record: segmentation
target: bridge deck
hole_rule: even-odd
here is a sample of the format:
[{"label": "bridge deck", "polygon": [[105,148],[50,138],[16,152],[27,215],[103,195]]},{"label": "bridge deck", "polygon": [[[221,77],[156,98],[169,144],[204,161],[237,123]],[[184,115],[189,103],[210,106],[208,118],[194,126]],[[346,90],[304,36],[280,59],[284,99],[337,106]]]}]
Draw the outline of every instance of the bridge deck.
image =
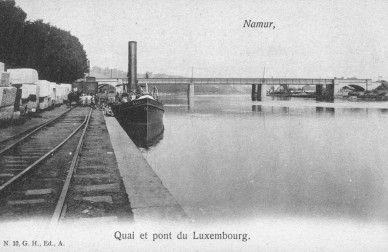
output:
[{"label": "bridge deck", "polygon": [[[302,78],[235,78],[151,78],[147,79],[143,78],[138,78],[139,84],[145,84],[146,82],[151,85],[187,85],[191,84],[200,85],[249,85],[256,84],[279,85],[317,85],[338,84],[336,81],[334,84],[334,79],[324,79]],[[95,80],[101,83],[127,83],[127,78],[109,78],[105,79],[99,78]],[[340,82],[343,83],[347,82],[355,84],[356,83],[366,83],[368,79],[336,79]]]},{"label": "bridge deck", "polygon": [[179,85],[186,84],[186,85],[194,83],[196,85],[249,85],[256,84],[279,85],[310,85],[329,84],[333,84],[333,79],[302,79],[280,78],[218,78],[152,78],[148,79],[142,78],[138,78],[139,83],[143,84],[147,81],[148,84],[153,85],[168,85],[175,84]]}]

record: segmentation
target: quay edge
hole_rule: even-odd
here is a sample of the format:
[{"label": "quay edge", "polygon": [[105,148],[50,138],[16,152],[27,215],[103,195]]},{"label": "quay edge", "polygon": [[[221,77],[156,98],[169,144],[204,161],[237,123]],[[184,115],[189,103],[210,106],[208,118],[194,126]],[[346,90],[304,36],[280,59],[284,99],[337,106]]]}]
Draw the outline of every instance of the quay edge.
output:
[{"label": "quay edge", "polygon": [[105,121],[110,139],[117,161],[118,166],[131,206],[135,222],[140,221],[179,221],[186,220],[187,216],[182,208],[166,187],[164,187],[160,179],[153,170],[143,156],[139,150],[118,122],[115,117],[105,117]]}]

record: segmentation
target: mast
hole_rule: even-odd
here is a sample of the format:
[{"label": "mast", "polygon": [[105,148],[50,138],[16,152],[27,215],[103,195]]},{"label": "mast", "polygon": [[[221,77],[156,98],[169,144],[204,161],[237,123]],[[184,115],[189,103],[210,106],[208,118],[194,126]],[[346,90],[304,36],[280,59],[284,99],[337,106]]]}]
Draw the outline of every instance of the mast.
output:
[{"label": "mast", "polygon": [[263,79],[262,77],[263,84],[265,80],[264,81],[265,73],[265,68],[267,67],[264,66],[263,75]]}]

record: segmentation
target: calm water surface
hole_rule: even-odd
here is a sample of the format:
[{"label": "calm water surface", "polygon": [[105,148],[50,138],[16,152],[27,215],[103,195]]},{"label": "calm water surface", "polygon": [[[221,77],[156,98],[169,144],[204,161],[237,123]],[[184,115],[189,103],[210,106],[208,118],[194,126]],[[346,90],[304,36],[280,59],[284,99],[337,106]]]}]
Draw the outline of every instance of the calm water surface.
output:
[{"label": "calm water surface", "polygon": [[164,137],[158,144],[148,149],[141,149],[145,157],[166,186],[193,220],[217,220],[262,217],[268,216],[313,217],[335,219],[340,218],[388,222],[388,103],[339,101],[334,103],[318,103],[313,99],[292,99],[286,102],[266,97],[265,101],[252,102],[249,95],[232,95],[216,96],[196,96],[189,106],[185,96],[163,96],[166,111],[164,117]]}]

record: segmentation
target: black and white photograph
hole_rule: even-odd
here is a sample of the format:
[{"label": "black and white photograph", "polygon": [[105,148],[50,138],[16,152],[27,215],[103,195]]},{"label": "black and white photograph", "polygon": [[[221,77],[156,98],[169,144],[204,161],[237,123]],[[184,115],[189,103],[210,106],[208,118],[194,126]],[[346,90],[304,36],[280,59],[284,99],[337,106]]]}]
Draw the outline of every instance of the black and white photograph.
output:
[{"label": "black and white photograph", "polygon": [[322,0],[318,1],[296,0],[158,0],[0,0],[0,251],[388,251],[388,0]]}]

